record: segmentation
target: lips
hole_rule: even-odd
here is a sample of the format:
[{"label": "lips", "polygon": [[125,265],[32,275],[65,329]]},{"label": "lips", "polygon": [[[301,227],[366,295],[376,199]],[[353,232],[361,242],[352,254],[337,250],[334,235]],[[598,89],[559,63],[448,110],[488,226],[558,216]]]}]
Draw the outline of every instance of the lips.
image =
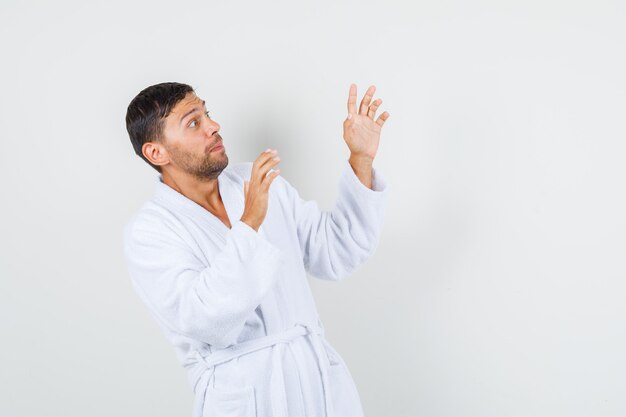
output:
[{"label": "lips", "polygon": [[217,135],[217,137],[218,141],[209,149],[209,152],[211,152],[215,150],[218,150],[223,149],[223,144],[221,136]]}]

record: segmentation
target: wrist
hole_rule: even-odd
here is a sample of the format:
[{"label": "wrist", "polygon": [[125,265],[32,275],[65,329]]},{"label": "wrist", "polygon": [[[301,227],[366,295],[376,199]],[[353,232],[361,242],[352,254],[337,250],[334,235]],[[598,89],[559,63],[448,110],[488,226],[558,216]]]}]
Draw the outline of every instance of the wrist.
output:
[{"label": "wrist", "polygon": [[368,156],[351,155],[349,159],[349,164],[351,165],[352,169],[362,184],[368,188],[372,189],[372,176],[373,158],[367,157]]},{"label": "wrist", "polygon": [[258,232],[259,226],[254,222],[247,219],[242,216],[240,219],[242,222],[246,224],[250,227],[257,232]]},{"label": "wrist", "polygon": [[373,158],[366,156],[358,154],[351,154],[349,158],[349,162],[352,167],[356,171],[371,171],[373,164]]},{"label": "wrist", "polygon": [[359,153],[351,153],[349,159],[351,163],[354,162],[362,165],[365,164],[372,164],[374,158],[368,155]]}]

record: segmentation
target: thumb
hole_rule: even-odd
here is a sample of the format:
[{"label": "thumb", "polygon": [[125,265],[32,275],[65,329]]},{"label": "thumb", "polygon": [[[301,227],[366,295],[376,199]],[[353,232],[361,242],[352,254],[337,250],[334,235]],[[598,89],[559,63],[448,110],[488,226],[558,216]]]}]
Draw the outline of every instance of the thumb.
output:
[{"label": "thumb", "polygon": [[244,181],[244,195],[247,196],[249,185],[249,181],[245,180]]}]

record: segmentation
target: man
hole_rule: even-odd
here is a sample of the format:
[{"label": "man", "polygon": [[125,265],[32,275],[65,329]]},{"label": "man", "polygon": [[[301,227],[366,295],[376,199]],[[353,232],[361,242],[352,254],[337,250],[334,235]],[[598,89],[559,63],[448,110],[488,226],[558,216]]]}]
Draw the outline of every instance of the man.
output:
[{"label": "man", "polygon": [[124,251],[133,287],[174,346],[180,362],[187,370],[194,395],[193,416],[300,417],[363,417],[359,394],[344,361],[327,341],[306,277],[307,272],[318,278],[337,281],[349,275],[375,251],[381,231],[387,183],[372,166],[387,111],[373,119],[382,99],[372,100],[375,86],[369,87],[356,111],[356,85],[349,86],[348,117],[343,124],[343,136],[350,152],[339,182],[339,196],[331,212],[320,211],[315,201],[304,201],[276,167],[280,160],[276,150],[267,149],[253,161],[230,165],[217,122],[210,117],[203,100],[186,84],[169,82],[153,85],[141,91],[129,104],[125,123],[136,153],[159,172],[153,197],[144,203],[124,227]]}]

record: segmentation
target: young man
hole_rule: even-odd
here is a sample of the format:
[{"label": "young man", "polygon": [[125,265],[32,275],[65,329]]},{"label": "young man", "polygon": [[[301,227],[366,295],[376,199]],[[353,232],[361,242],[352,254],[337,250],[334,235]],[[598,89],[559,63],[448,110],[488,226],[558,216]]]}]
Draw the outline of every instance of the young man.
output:
[{"label": "young man", "polygon": [[275,149],[262,152],[255,161],[230,165],[217,122],[206,112],[205,103],[189,85],[171,82],[150,86],[140,92],[127,107],[126,125],[135,152],[159,172],[153,197],[142,205],[124,227],[124,253],[134,289],[158,322],[187,372],[195,395],[192,417],[244,416],[249,417],[363,417],[358,391],[343,359],[327,341],[305,273],[335,282],[345,278],[375,252],[381,234],[387,182],[372,166],[378,147],[381,129],[389,115],[386,111],[375,120],[374,116],[382,100],[371,101],[376,87],[370,87],[356,110],[356,85],[350,85],[347,119],[343,122],[343,137],[351,152],[339,180],[339,195],[332,212],[320,211],[316,202],[302,200],[296,190],[274,169],[280,160]]}]

